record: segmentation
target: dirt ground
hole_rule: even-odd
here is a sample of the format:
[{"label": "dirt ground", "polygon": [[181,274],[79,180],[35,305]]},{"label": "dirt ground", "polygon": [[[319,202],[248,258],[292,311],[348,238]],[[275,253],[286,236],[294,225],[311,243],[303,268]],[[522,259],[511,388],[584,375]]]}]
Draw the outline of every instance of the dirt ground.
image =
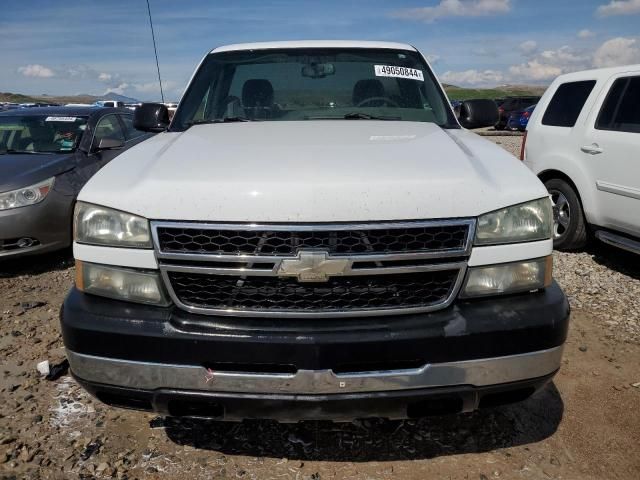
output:
[{"label": "dirt ground", "polygon": [[479,479],[640,479],[640,259],[624,252],[597,245],[582,253],[555,253],[556,277],[567,293],[573,308],[571,328],[560,373],[542,392],[520,404],[466,414],[400,422],[376,420],[345,424],[311,422],[289,425],[266,422],[229,423],[164,419],[151,414],[109,408],[90,398],[67,374],[54,381],[45,380],[36,370],[36,363],[47,358],[53,365],[65,359],[59,332],[58,309],[73,281],[73,262],[69,251],[0,265],[0,479],[41,478],[68,479],[80,478],[285,479]]}]

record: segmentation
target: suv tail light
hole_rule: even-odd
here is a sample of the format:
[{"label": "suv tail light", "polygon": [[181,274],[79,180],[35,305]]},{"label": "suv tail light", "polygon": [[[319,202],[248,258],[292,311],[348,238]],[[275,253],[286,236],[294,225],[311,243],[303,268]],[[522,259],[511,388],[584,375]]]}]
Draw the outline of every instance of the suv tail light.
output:
[{"label": "suv tail light", "polygon": [[525,130],[522,140],[521,148],[520,153],[520,160],[523,161],[524,161],[525,155],[525,148],[527,137],[527,133],[529,133]]}]

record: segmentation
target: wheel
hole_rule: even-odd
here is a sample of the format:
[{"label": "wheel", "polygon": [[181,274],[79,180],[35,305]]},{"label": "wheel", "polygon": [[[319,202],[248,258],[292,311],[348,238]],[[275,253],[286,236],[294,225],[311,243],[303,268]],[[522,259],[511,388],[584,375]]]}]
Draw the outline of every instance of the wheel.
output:
[{"label": "wheel", "polygon": [[561,179],[555,178],[546,181],[545,185],[552,199],[554,220],[553,231],[554,247],[559,250],[571,250],[578,249],[585,246],[587,242],[587,230],[583,210],[577,194],[572,186],[567,182]]}]

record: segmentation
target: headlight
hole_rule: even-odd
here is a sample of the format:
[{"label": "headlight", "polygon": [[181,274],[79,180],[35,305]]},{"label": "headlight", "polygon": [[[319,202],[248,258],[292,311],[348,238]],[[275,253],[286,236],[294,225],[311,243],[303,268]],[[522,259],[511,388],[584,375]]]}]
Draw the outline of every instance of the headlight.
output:
[{"label": "headlight", "polygon": [[465,284],[461,294],[463,298],[530,291],[550,286],[552,279],[552,256],[543,258],[518,262],[481,267],[475,267],[469,268]]},{"label": "headlight", "polygon": [[43,182],[8,192],[0,193],[0,211],[36,204],[42,201],[48,195],[54,183],[54,177],[51,177]]},{"label": "headlight", "polygon": [[165,293],[158,273],[141,271],[76,261],[76,287],[83,292],[126,301],[164,306],[170,305]]},{"label": "headlight", "polygon": [[104,207],[78,202],[75,209],[74,221],[75,241],[79,243],[108,246],[142,248],[151,248],[151,243],[148,219]]},{"label": "headlight", "polygon": [[550,198],[546,197],[541,199],[513,206],[486,214],[479,217],[475,241],[475,245],[501,244],[542,240],[551,238],[553,220],[552,207]]}]

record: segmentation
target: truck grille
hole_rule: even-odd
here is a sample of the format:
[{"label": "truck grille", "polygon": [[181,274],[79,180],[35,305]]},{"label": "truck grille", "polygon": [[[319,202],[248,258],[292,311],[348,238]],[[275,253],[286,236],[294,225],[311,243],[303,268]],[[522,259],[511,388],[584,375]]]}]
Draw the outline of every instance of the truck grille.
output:
[{"label": "truck grille", "polygon": [[455,297],[463,279],[475,229],[475,219],[458,220],[391,222],[360,224],[280,224],[258,225],[151,222],[156,254],[166,287],[177,306],[190,312],[214,315],[263,316],[267,317],[348,316],[381,315],[429,311],[449,306]]},{"label": "truck grille", "polygon": [[448,225],[376,229],[312,231],[236,230],[224,230],[200,228],[159,227],[157,231],[160,249],[164,252],[181,253],[240,255],[295,255],[299,249],[322,249],[331,254],[396,253],[407,252],[435,252],[464,248],[469,232],[469,225]]},{"label": "truck grille", "polygon": [[208,309],[231,309],[255,311],[337,312],[341,311],[427,307],[443,303],[451,293],[458,275],[458,270],[441,271],[365,276],[338,277],[332,278],[327,283],[300,283],[294,279],[273,277],[248,277],[243,279],[233,277],[191,273],[169,272],[168,276],[175,294],[184,305]]}]

